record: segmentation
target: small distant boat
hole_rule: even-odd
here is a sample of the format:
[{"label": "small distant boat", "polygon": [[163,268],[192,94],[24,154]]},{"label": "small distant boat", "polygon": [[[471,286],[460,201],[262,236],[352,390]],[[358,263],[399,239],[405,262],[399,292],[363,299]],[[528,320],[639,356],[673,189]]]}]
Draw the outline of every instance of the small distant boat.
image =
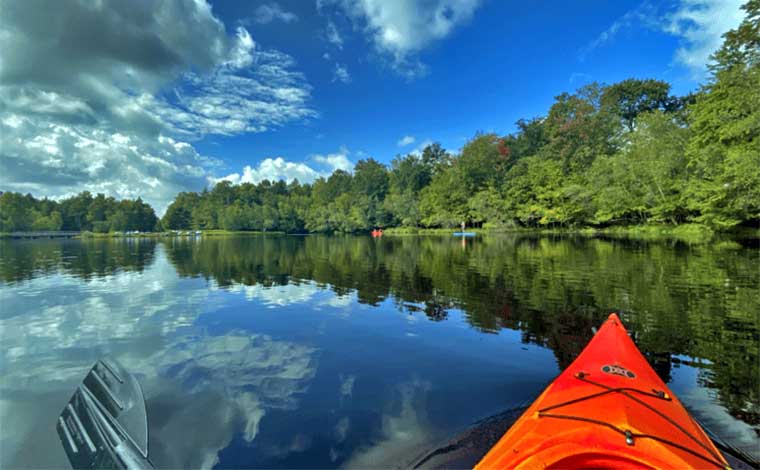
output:
[{"label": "small distant boat", "polygon": [[371,235],[376,238],[377,237],[381,237],[383,234],[383,230],[381,229],[374,229],[376,230],[372,230]]},{"label": "small distant boat", "polygon": [[454,231],[453,236],[468,237],[472,237],[476,236],[476,233],[474,232],[466,232],[458,231],[460,232],[455,232]]}]

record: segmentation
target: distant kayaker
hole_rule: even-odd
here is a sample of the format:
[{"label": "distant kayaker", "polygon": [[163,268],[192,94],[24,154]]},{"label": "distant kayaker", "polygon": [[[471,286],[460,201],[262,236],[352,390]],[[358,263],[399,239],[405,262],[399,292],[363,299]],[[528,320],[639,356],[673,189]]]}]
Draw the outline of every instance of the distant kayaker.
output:
[{"label": "distant kayaker", "polygon": [[463,232],[465,231],[465,227],[466,227],[465,221],[461,221],[460,225],[461,227],[461,231]]}]

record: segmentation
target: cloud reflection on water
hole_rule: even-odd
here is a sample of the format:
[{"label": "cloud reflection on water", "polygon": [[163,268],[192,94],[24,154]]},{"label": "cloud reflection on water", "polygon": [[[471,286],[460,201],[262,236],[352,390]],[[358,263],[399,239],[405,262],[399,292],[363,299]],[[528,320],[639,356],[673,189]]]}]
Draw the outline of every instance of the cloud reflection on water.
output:
[{"label": "cloud reflection on water", "polygon": [[430,446],[435,434],[427,423],[425,400],[433,385],[428,381],[417,378],[398,384],[393,393],[393,398],[387,402],[386,408],[383,412],[381,418],[381,437],[370,445],[354,452],[347,461],[343,463],[342,468],[386,468],[389,462],[396,462],[399,467],[403,467],[419,456],[420,450]]},{"label": "cloud reflection on water", "polygon": [[[172,467],[211,467],[217,460],[217,454],[241,428],[247,442],[256,438],[261,420],[269,409],[294,409],[316,371],[316,348],[239,330],[226,332],[224,336],[213,336],[195,323],[199,316],[217,310],[224,302],[200,279],[180,279],[160,247],[155,262],[141,273],[122,272],[85,282],[69,275],[55,274],[33,279],[24,284],[0,286],[0,301],[4,312],[24,312],[23,316],[0,313],[0,336],[3,346],[0,356],[0,370],[4,379],[0,383],[0,421],[5,430],[0,441],[0,467],[65,467],[65,459],[53,426],[58,413],[93,362],[105,354],[112,354],[140,379],[150,408],[152,457],[156,465]],[[277,292],[263,292],[264,302],[276,301]]]}]

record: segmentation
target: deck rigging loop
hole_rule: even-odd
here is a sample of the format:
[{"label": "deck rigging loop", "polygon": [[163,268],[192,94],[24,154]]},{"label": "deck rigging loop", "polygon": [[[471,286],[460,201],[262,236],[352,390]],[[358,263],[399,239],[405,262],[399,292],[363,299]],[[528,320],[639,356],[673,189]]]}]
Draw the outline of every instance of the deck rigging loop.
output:
[{"label": "deck rigging loop", "polygon": [[[645,438],[654,440],[679,449],[702,459],[720,468],[729,469],[712,450],[691,433],[669,417],[639,398],[635,394],[646,396],[666,401],[672,401],[671,397],[663,391],[658,390],[646,391],[631,387],[611,387],[588,378],[589,373],[581,371],[573,375],[577,379],[604,389],[602,391],[552,405],[538,410],[538,416],[550,418],[581,421],[600,425],[608,428],[624,436],[627,444],[631,446],[635,444],[635,439]],[[622,429],[611,423],[581,416],[552,413],[553,410],[596,398],[614,393],[618,393],[645,407],[666,421],[685,435],[705,451],[708,455],[694,450],[665,438],[659,436],[641,433],[636,433],[626,429]]]}]

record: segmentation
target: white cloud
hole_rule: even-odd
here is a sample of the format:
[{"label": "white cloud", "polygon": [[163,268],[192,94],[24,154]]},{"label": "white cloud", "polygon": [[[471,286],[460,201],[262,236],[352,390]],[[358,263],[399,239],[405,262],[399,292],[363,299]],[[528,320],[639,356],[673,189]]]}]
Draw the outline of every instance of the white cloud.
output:
[{"label": "white cloud", "polygon": [[243,27],[230,35],[205,2],[166,1],[158,4],[105,2],[101,3],[73,2],[63,9],[44,8],[33,2],[5,3],[0,20],[0,35],[3,39],[3,55],[0,70],[0,108],[4,109],[0,127],[0,166],[5,190],[31,192],[39,196],[55,197],[87,190],[122,197],[141,196],[161,212],[178,191],[201,189],[218,167],[218,161],[200,155],[189,142],[210,134],[230,135],[270,130],[291,122],[301,122],[317,115],[309,105],[311,90],[290,55],[260,47]]},{"label": "white cloud", "polygon": [[337,63],[336,62],[332,82],[351,83],[351,77],[346,66]]},{"label": "white cloud", "polygon": [[582,62],[594,51],[611,43],[622,33],[637,27],[671,34],[679,39],[679,45],[674,55],[675,62],[691,70],[694,79],[703,78],[710,55],[721,46],[723,34],[739,25],[744,16],[744,11],[740,8],[745,0],[679,0],[673,10],[666,12],[662,6],[645,1],[613,22],[609,27],[579,51],[579,58]]},{"label": "white cloud", "polygon": [[209,180],[214,184],[220,181],[229,181],[234,184],[251,183],[256,184],[264,180],[274,181],[283,180],[287,182],[291,182],[296,179],[302,183],[309,183],[319,177],[319,173],[304,163],[289,162],[280,157],[274,158],[267,158],[261,161],[255,168],[248,165],[244,167],[242,175],[234,173],[218,179],[212,178]]},{"label": "white cloud", "polygon": [[598,48],[603,47],[615,40],[619,34],[633,27],[641,25],[648,27],[654,27],[657,23],[657,14],[649,3],[645,1],[636,8],[627,12],[622,16],[614,21],[608,28],[600,33],[597,37],[582,48],[579,52],[579,59],[583,61]]},{"label": "white cloud", "polygon": [[415,137],[410,135],[406,135],[396,142],[399,147],[402,147],[410,145],[414,143],[416,139],[415,138]]},{"label": "white cloud", "polygon": [[431,446],[435,433],[431,430],[424,403],[432,387],[430,381],[414,378],[402,383],[396,387],[387,409],[383,411],[381,418],[381,435],[370,446],[362,448],[353,453],[347,462],[342,465],[347,468],[373,468],[382,467],[389,462],[409,462],[411,456],[419,454],[419,449]]},{"label": "white cloud", "polygon": [[341,147],[338,152],[325,155],[317,154],[310,157],[317,165],[313,166],[300,162],[287,161],[283,157],[265,158],[254,167],[249,165],[244,166],[242,174],[235,173],[219,178],[209,177],[209,183],[213,185],[221,181],[229,181],[234,184],[251,183],[258,183],[264,180],[274,181],[283,180],[289,183],[296,179],[301,183],[311,183],[319,177],[326,177],[336,170],[352,171],[354,165],[348,158],[348,151],[345,147]]},{"label": "white cloud", "polygon": [[190,145],[164,136],[129,136],[103,129],[86,126],[67,125],[11,114],[20,123],[14,128],[4,123],[0,124],[0,146],[2,150],[0,161],[0,172],[3,176],[4,189],[41,195],[56,196],[73,195],[85,189],[126,198],[140,197],[150,202],[159,213],[163,212],[167,204],[178,192],[191,188],[199,188],[205,185],[205,177],[219,162],[202,156]]},{"label": "white cloud", "polygon": [[720,47],[723,41],[722,35],[739,25],[744,17],[745,13],[740,7],[746,0],[682,0],[676,11],[668,16],[665,31],[672,34],[680,39],[680,45],[675,54],[676,61],[690,69],[696,79],[704,76],[710,55]]},{"label": "white cloud", "polygon": [[266,4],[262,4],[255,10],[253,19],[256,23],[263,24],[267,24],[277,20],[286,23],[291,23],[298,20],[298,16],[294,13],[283,10],[281,6],[275,2]]},{"label": "white cloud", "polygon": [[426,68],[414,55],[435,41],[444,39],[457,27],[469,21],[480,3],[480,0],[333,0],[320,2],[320,11],[324,11],[326,2],[337,6],[354,21],[355,25],[363,29],[378,51],[390,57],[392,66],[399,72],[410,77],[418,76],[426,73]]},{"label": "white cloud", "polygon": [[[249,301],[257,300],[265,305],[281,307],[301,303],[305,303],[311,301],[314,296],[325,291],[325,287],[320,287],[316,282],[305,282],[300,284],[293,284],[269,286],[263,286],[259,284],[252,285],[248,285],[237,283],[223,289],[233,292],[242,292]],[[219,288],[214,285],[214,289]]]},{"label": "white cloud", "polygon": [[334,45],[337,49],[342,49],[343,45],[343,40],[336,26],[332,20],[328,20],[325,33],[328,42]]},{"label": "white cloud", "polygon": [[176,88],[171,99],[144,97],[144,105],[154,111],[170,128],[172,132],[191,138],[195,138],[210,134],[232,135],[247,132],[263,132],[289,122],[309,119],[317,115],[309,106],[310,90],[301,73],[293,71],[295,63],[291,57],[278,51],[260,49],[245,28],[238,28],[234,44],[224,62],[209,74],[201,75],[191,72],[184,74],[180,87]]},{"label": "white cloud", "polygon": [[325,155],[317,154],[312,156],[312,159],[316,162],[328,167],[327,175],[331,174],[334,170],[340,169],[349,172],[353,170],[354,165],[348,158],[348,149],[345,147],[341,147],[338,152]]}]

